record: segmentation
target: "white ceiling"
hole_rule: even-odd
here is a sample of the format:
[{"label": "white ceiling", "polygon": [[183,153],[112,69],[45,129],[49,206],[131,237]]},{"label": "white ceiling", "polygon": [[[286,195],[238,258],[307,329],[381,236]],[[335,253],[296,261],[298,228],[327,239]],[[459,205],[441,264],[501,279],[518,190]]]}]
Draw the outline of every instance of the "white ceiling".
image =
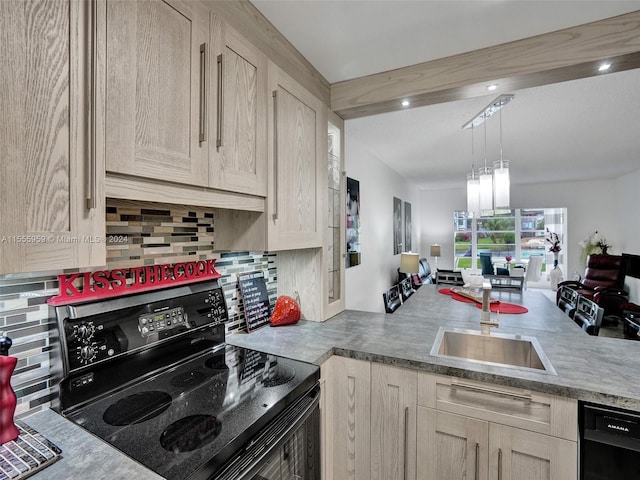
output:
[{"label": "white ceiling", "polygon": [[[612,1],[476,0],[252,0],[253,4],[331,83],[431,60],[639,10],[640,0]],[[640,70],[633,70],[513,92],[517,96],[502,112],[504,158],[511,160],[512,184],[614,177],[640,168]],[[471,132],[460,128],[496,96],[489,94],[485,97],[417,108],[346,121],[347,138],[365,145],[371,153],[421,188],[463,187],[466,173],[471,170]],[[499,156],[499,114],[487,121],[487,157],[489,164]],[[474,130],[474,162],[476,167],[484,162],[484,127]]]}]

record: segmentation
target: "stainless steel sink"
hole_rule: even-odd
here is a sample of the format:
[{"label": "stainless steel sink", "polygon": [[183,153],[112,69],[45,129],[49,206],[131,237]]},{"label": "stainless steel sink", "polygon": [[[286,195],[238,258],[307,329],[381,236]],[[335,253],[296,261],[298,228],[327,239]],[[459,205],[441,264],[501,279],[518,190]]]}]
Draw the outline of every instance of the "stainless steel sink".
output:
[{"label": "stainless steel sink", "polygon": [[545,372],[556,375],[555,370],[535,337],[490,332],[490,335],[482,335],[479,331],[441,327],[438,332],[430,355],[446,357],[453,357],[471,362],[515,368],[522,368]]}]

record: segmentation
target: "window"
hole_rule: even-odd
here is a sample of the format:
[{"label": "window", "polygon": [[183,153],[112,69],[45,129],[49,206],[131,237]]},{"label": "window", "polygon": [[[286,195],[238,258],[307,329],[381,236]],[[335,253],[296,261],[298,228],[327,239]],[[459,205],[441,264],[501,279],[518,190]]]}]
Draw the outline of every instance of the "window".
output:
[{"label": "window", "polygon": [[455,268],[481,268],[478,257],[480,253],[490,253],[494,263],[506,262],[506,258],[510,257],[514,263],[527,262],[530,255],[544,255],[543,270],[547,264],[553,265],[553,255],[548,252],[546,240],[546,229],[559,234],[561,239],[565,238],[564,234],[566,209],[516,209],[508,211],[502,211],[489,217],[471,218],[467,211],[454,211],[454,236]]}]

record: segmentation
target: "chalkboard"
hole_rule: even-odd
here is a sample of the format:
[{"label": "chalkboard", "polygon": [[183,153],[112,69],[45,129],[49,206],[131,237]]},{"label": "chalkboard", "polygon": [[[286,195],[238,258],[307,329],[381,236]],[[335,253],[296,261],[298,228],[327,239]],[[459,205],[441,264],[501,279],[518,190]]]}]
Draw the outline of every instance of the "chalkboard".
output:
[{"label": "chalkboard", "polygon": [[245,316],[248,332],[259,328],[269,323],[270,315],[270,305],[263,272],[249,272],[251,273],[239,274],[239,285],[241,294],[243,299]]}]

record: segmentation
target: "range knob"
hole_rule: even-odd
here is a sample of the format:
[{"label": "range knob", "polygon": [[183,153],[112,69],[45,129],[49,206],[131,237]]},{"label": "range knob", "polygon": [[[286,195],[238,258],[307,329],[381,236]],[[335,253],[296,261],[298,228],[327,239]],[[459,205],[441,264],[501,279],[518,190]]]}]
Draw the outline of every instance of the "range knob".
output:
[{"label": "range knob", "polygon": [[91,324],[82,322],[77,328],[77,335],[81,340],[85,340],[90,338],[93,334],[95,329],[93,328],[95,327]]},{"label": "range knob", "polygon": [[80,359],[89,362],[94,358],[96,353],[94,347],[91,345],[84,345],[80,350]]}]

